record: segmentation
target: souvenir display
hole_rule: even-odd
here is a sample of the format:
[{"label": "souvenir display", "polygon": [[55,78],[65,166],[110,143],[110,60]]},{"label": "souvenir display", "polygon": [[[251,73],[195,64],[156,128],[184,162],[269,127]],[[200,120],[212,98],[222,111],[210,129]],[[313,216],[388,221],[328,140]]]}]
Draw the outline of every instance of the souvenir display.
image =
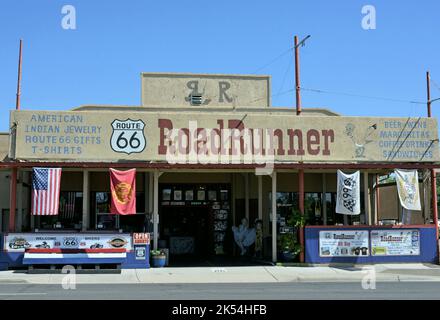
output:
[{"label": "souvenir display", "polygon": [[217,191],[213,190],[209,190],[211,191],[208,191],[208,200],[211,201],[217,201]]},{"label": "souvenir display", "polygon": [[[228,227],[229,209],[230,207],[228,201],[223,201],[219,202],[212,202],[211,206],[213,217],[214,242],[214,254],[219,255],[224,254],[224,244],[226,233]],[[221,199],[227,199],[227,190],[221,190]],[[208,192],[208,197],[210,197],[209,194]]]},{"label": "souvenir display", "polygon": [[192,201],[193,199],[193,190],[187,190],[185,193],[185,200],[188,201]]}]

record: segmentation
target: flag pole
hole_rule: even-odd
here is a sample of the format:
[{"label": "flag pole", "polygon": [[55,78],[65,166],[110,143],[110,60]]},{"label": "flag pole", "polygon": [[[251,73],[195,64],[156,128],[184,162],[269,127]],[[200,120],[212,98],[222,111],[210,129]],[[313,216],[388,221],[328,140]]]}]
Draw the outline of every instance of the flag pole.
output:
[{"label": "flag pole", "polygon": [[[15,232],[16,226],[15,227],[16,209],[16,204],[17,182],[17,178],[18,170],[16,166],[11,169],[10,188],[10,197],[9,228],[9,232]],[[22,56],[22,39],[20,39],[19,49],[18,70],[17,88],[16,97],[16,110],[20,110],[20,106],[21,84],[21,78]]]}]

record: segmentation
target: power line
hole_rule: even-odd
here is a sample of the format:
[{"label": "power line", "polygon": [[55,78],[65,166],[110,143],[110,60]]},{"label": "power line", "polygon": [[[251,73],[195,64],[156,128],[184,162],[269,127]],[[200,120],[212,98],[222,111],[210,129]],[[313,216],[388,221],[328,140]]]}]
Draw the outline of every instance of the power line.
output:
[{"label": "power line", "polygon": [[397,102],[406,103],[417,104],[421,104],[425,105],[427,103],[425,102],[410,100],[405,100],[392,98],[363,95],[350,93],[340,92],[330,91],[318,89],[308,88],[301,87],[301,90],[313,92],[318,93],[331,94],[348,96],[364,98],[380,100],[387,101]]},{"label": "power line", "polygon": [[432,78],[431,76],[429,79],[431,83],[432,81],[432,85],[433,83],[434,85],[440,92],[440,87]]},{"label": "power line", "polygon": [[284,56],[294,48],[292,47],[290,47],[290,48],[283,52],[279,55],[264,65],[253,72],[254,73],[256,73],[264,69],[270,65],[277,61]]},{"label": "power line", "polygon": [[[290,89],[282,92],[278,92],[277,94],[270,95],[271,98],[281,96],[294,91],[296,89]],[[267,98],[265,97],[261,97],[263,98],[259,98],[248,102],[246,103],[253,103]]]},{"label": "power line", "polygon": [[281,85],[277,93],[277,95],[280,94],[280,93],[284,88],[285,81],[288,73],[290,70],[292,63],[293,58],[292,56],[290,60],[289,58],[289,62],[288,67],[285,72],[283,77]]}]

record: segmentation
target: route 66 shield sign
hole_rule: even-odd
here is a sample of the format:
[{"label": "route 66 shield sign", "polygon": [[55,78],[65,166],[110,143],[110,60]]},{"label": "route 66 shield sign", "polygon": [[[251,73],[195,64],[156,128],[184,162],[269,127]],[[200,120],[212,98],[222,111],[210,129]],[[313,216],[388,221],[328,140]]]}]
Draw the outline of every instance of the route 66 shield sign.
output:
[{"label": "route 66 shield sign", "polygon": [[111,145],[112,149],[116,152],[124,153],[128,154],[133,153],[138,153],[142,152],[145,148],[146,144],[146,140],[144,135],[144,131],[145,123],[141,120],[134,120],[128,119],[123,121],[121,120],[115,120],[111,123],[113,130],[111,138]]}]

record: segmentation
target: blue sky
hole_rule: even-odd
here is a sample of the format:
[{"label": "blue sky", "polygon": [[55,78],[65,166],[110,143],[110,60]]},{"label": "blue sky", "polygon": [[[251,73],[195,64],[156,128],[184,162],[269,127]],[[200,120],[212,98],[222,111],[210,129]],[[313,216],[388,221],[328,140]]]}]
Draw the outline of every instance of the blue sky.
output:
[{"label": "blue sky", "polygon": [[[0,6],[0,106],[3,110],[0,122],[0,132],[8,129],[8,110],[15,108],[18,44],[20,38],[24,38],[22,96],[22,109],[65,110],[84,104],[140,105],[140,72],[180,72],[203,73],[268,74],[272,76],[273,106],[294,106],[294,92],[277,95],[294,87],[293,54],[288,52],[266,67],[261,68],[292,46],[294,35],[304,36],[311,35],[305,47],[301,48],[301,78],[303,87],[343,93],[407,100],[426,101],[425,71],[429,69],[435,82],[440,86],[440,68],[438,32],[440,28],[440,1],[432,0],[403,2],[395,0],[344,0],[336,1],[320,0],[260,1],[256,0],[182,1],[38,0],[2,0]],[[426,116],[426,106],[415,104],[343,95],[304,91],[302,95],[303,107],[325,107],[346,115],[385,116]],[[365,30],[360,26],[363,16],[361,12],[363,5],[375,5],[377,18],[376,30]],[[61,27],[62,7],[69,4],[76,8],[76,30],[65,30]],[[433,104],[433,116],[440,116],[440,101]],[[440,89],[432,85],[432,98],[440,97]]]}]

